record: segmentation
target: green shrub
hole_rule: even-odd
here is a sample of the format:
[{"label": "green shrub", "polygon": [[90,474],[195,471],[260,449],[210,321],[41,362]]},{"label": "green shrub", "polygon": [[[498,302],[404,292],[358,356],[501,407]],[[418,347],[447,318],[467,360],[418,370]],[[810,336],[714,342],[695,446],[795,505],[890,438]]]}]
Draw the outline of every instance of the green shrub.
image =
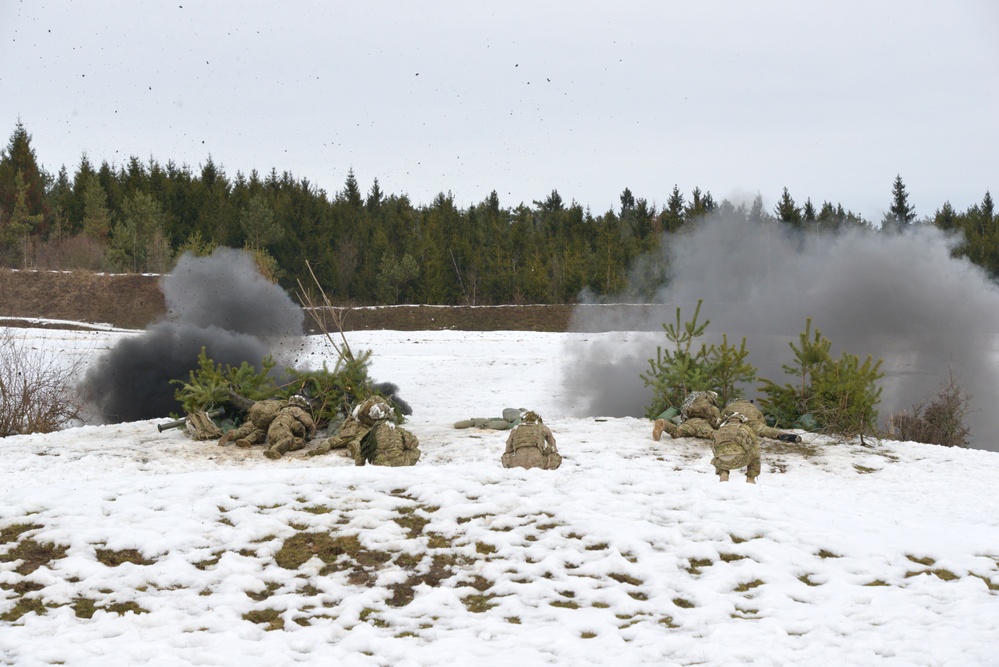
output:
[{"label": "green shrub", "polygon": [[170,382],[181,386],[175,392],[175,396],[188,414],[201,410],[207,410],[228,403],[230,399],[230,391],[252,401],[262,400],[276,396],[279,390],[272,373],[276,364],[270,356],[263,359],[260,370],[244,361],[239,367],[217,364],[207,357],[206,351],[203,346],[198,357],[196,370],[191,371],[187,382],[175,379]]},{"label": "green shrub", "polygon": [[861,435],[874,432],[878,415],[876,407],[880,401],[881,388],[875,383],[884,376],[880,369],[883,360],[874,361],[869,355],[863,363],[857,355],[844,352],[839,359],[834,359],[830,353],[831,342],[817,329],[812,333],[810,317],[806,322],[806,329],[799,335],[799,345],[789,344],[794,353],[795,364],[782,366],[785,373],[795,378],[794,384],[779,385],[768,379],[762,379],[760,407],[778,428],[802,427],[803,420],[807,418],[814,422],[814,430],[848,436]]},{"label": "green shrub", "polygon": [[[312,398],[311,413],[318,426],[343,418],[358,404],[369,396],[382,393],[373,384],[368,376],[371,352],[367,351],[342,357],[333,371],[325,363],[321,369],[315,370],[284,369],[283,375],[274,373],[275,363],[270,356],[265,358],[260,370],[245,362],[238,367],[215,365],[203,348],[198,358],[198,368],[191,372],[188,382],[173,380],[179,386],[174,395],[188,414],[228,404],[238,412],[245,409],[242,401],[233,402],[232,393],[250,401],[272,399],[286,399],[298,392]],[[402,423],[405,419],[396,403],[391,402],[396,413],[396,421]]]},{"label": "green shrub", "polygon": [[730,345],[725,334],[721,345],[701,343],[699,347],[695,347],[695,340],[703,335],[711,321],[697,322],[703,301],[699,300],[693,317],[689,322],[681,323],[681,308],[676,308],[676,324],[662,324],[666,337],[670,344],[665,350],[663,346],[657,346],[656,359],[649,359],[650,370],[640,375],[646,386],[653,388],[653,401],[646,409],[646,417],[654,418],[671,406],[679,408],[690,392],[711,390],[717,392],[722,405],[743,394],[738,384],[755,381],[756,369],[745,361],[749,354],[744,337],[738,348]]}]

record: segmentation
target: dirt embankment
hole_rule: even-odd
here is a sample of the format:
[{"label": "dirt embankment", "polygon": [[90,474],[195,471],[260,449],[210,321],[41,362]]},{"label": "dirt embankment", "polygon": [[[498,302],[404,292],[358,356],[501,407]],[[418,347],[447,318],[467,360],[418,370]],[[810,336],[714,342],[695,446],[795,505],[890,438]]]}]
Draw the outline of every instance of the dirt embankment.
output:
[{"label": "dirt embankment", "polygon": [[[165,298],[160,289],[160,276],[148,274],[111,274],[87,272],[31,271],[0,269],[0,326],[21,326],[25,322],[8,318],[34,318],[110,325],[121,328],[142,329],[163,316],[166,310]],[[655,315],[663,306],[617,304],[612,306],[590,305],[534,305],[456,306],[412,305],[376,307],[344,307],[341,311],[344,330],[390,330],[413,331],[432,330],[565,332],[569,330],[574,314],[584,313],[586,322],[581,327],[588,331],[633,330],[637,327],[659,330]],[[312,317],[306,315],[305,325],[309,334],[320,331]],[[65,327],[72,325],[56,323],[40,326]],[[329,319],[326,324],[330,331],[336,329]]]},{"label": "dirt embankment", "polygon": [[72,272],[50,271],[21,271],[0,269],[0,321],[6,317],[23,317],[110,324],[117,327],[141,329],[165,312],[165,300],[158,283],[158,276],[135,274],[111,274],[77,271]]},{"label": "dirt embankment", "polygon": [[[23,271],[0,269],[0,324],[17,325],[18,321],[4,318],[33,318],[107,324],[122,328],[141,329],[164,315],[166,306],[157,275],[129,274],[110,274],[87,272]],[[346,308],[342,320],[345,330],[426,330],[449,329],[475,331],[514,330],[559,332],[567,330],[573,309],[567,305],[489,306],[412,306]],[[316,326],[311,317],[306,317],[306,327],[315,332]]]}]

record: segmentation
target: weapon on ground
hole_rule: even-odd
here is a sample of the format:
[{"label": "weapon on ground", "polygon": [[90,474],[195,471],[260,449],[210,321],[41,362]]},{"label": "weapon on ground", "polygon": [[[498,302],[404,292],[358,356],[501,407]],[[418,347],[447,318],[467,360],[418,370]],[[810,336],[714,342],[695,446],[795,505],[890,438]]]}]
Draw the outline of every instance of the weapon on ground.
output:
[{"label": "weapon on ground", "polygon": [[[158,431],[162,432],[166,430],[183,427],[188,423],[188,418],[184,418],[157,425]],[[205,413],[211,418],[220,417],[226,413],[223,408],[216,408]]]},{"label": "weapon on ground", "polygon": [[254,401],[242,396],[231,390],[228,390],[228,402],[234,406],[239,411],[245,412],[249,410],[249,408],[253,406]]}]

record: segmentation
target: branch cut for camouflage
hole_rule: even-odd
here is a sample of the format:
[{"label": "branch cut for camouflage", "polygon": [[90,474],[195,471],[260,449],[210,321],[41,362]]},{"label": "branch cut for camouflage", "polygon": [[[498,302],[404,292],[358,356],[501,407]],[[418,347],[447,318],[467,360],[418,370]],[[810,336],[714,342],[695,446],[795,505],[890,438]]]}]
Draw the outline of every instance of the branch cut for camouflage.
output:
[{"label": "branch cut for camouflage", "polygon": [[[317,305],[309,292],[305,290],[300,280],[296,281],[299,288],[298,296],[312,319],[332,347],[336,350],[338,357],[334,372],[339,372],[344,363],[354,361],[354,356],[346,339],[344,325],[344,318],[349,309],[336,309],[323,289],[314,272],[310,263],[306,260],[306,266],[322,298],[323,304],[322,309]],[[328,312],[339,334],[341,342],[336,341],[330,331],[322,312]]]}]

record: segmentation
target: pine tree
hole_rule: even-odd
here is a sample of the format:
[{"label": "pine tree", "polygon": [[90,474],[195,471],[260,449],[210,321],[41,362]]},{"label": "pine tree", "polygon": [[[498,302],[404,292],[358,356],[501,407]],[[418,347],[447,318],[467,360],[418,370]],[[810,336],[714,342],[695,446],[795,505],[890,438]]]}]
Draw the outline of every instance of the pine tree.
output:
[{"label": "pine tree", "polygon": [[91,172],[88,176],[83,192],[84,210],[82,223],[83,227],[83,233],[92,238],[99,240],[106,240],[111,228],[111,215],[107,205],[107,196],[96,175]]},{"label": "pine tree", "polygon": [[670,233],[678,231],[683,225],[685,221],[685,201],[684,197],[675,184],[674,187],[667,201],[666,209],[662,212],[663,227],[663,231]]},{"label": "pine tree", "polygon": [[239,224],[245,236],[247,245],[253,249],[266,249],[284,237],[284,231],[275,221],[274,212],[263,195],[253,195],[247,205],[240,213]]},{"label": "pine tree", "polygon": [[22,123],[18,121],[7,146],[0,154],[0,217],[10,215],[14,209],[16,201],[20,198],[20,204],[23,208],[24,215],[31,216],[40,215],[44,217],[49,213],[45,201],[45,192],[48,178],[38,165],[34,150],[31,146],[31,137]]},{"label": "pine tree", "polygon": [[795,228],[801,228],[802,224],[802,212],[790,195],[787,187],[784,187],[782,196],[775,209],[775,214],[778,220],[789,224]]},{"label": "pine tree", "polygon": [[934,217],[934,225],[943,230],[951,230],[957,227],[958,224],[955,212],[949,201],[946,201],[941,208],[936,213]]},{"label": "pine tree", "polygon": [[168,247],[164,247],[165,237],[163,232],[165,215],[159,203],[152,195],[139,192],[128,197],[123,203],[120,217],[113,226],[111,237],[111,257],[120,269],[133,272],[162,271],[169,260]]},{"label": "pine tree", "polygon": [[811,223],[815,223],[817,219],[817,214],[814,206],[809,198],[808,198],[802,210],[802,214],[804,222]]},{"label": "pine tree", "polygon": [[351,208],[359,209],[363,204],[360,190],[356,178],[352,169],[349,169],[343,190],[338,195],[338,199],[345,201]]},{"label": "pine tree", "polygon": [[897,175],[892,187],[892,204],[882,223],[882,228],[888,231],[898,231],[912,223],[916,216],[914,207],[909,204],[907,191],[900,175]]},{"label": "pine tree", "polygon": [[982,214],[985,221],[990,225],[995,219],[994,204],[989,191],[985,193],[981,207]]},{"label": "pine tree", "polygon": [[748,216],[748,221],[755,223],[763,223],[772,221],[769,215],[764,209],[762,196],[758,193],[751,206]]},{"label": "pine tree", "polygon": [[27,203],[28,187],[23,178],[22,173],[18,172],[15,177],[15,195],[13,208],[10,214],[5,216],[0,216],[0,252],[9,256],[20,247],[21,253],[20,263],[26,267],[28,263],[28,235],[42,222],[42,214],[30,214]]}]

